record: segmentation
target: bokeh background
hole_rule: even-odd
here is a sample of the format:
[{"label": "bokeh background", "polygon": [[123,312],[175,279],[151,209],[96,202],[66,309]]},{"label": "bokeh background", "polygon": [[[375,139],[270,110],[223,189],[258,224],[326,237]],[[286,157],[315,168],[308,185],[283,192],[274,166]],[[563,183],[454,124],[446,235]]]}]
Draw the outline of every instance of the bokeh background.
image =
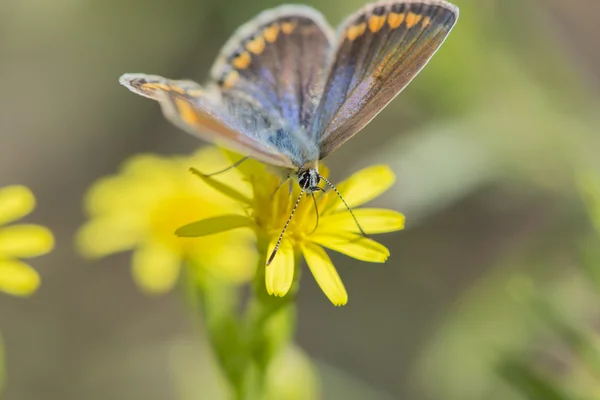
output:
[{"label": "bokeh background", "polygon": [[[567,399],[545,389],[535,370],[554,384],[591,400],[600,393],[600,363],[585,364],[593,353],[574,332],[600,333],[600,302],[592,283],[600,246],[576,177],[582,172],[595,175],[599,169],[600,2],[593,0],[455,0],[462,13],[454,32],[421,75],[367,129],[326,160],[336,182],[371,163],[389,163],[399,178],[393,189],[373,204],[402,211],[407,217],[407,230],[380,237],[393,254],[385,265],[365,264],[340,255],[332,256],[351,297],[347,307],[333,308],[307,272],[301,281],[297,342],[317,364],[323,399]],[[91,262],[83,260],[74,249],[73,236],[84,220],[82,198],[93,181],[114,172],[129,156],[147,151],[163,155],[191,153],[203,144],[167,123],[155,103],[137,98],[118,85],[117,79],[123,72],[143,72],[203,81],[219,49],[231,32],[263,9],[281,4],[273,0],[85,0],[2,0],[0,14],[0,185],[20,183],[31,187],[38,198],[38,209],[27,219],[51,227],[58,238],[55,252],[33,261],[43,278],[42,288],[29,300],[0,295],[0,329],[3,338],[7,379],[1,398],[14,400],[65,399],[212,399],[217,379],[211,352],[199,339],[203,332],[189,315],[179,292],[154,297],[142,294],[130,279],[130,253]],[[323,12],[334,26],[365,2],[354,0],[307,1]]]}]

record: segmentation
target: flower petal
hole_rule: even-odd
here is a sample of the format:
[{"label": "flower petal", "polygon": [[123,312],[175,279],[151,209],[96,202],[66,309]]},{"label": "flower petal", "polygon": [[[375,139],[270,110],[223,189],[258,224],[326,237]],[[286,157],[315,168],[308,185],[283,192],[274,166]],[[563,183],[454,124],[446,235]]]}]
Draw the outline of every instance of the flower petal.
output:
[{"label": "flower petal", "polygon": [[54,239],[50,230],[44,227],[37,225],[24,225],[18,225],[10,226],[0,229],[0,255],[12,257],[34,257],[48,252],[54,247]]},{"label": "flower petal", "polygon": [[344,286],[336,270],[329,257],[322,247],[313,243],[305,243],[302,247],[304,257],[313,275],[319,286],[332,303],[336,306],[341,306],[346,304],[348,300],[348,295]]},{"label": "flower petal", "polygon": [[[354,207],[359,206],[377,197],[390,188],[395,181],[395,176],[392,170],[386,165],[375,165],[357,172],[337,186],[338,190],[344,198],[349,207]],[[344,205],[334,193],[329,193],[328,202],[324,210],[339,210],[346,209]]]},{"label": "flower petal", "polygon": [[96,218],[85,224],[76,234],[76,245],[81,254],[86,257],[102,257],[110,254],[132,249],[139,243],[140,239],[145,232],[143,227],[139,226],[135,221],[130,221],[129,215],[128,215],[101,218]]},{"label": "flower petal", "polygon": [[26,296],[32,294],[38,287],[40,283],[40,279],[38,273],[30,266],[18,260],[0,260],[0,290],[12,295],[19,296]]},{"label": "flower petal", "polygon": [[252,201],[247,197],[241,193],[227,185],[224,184],[208,176],[203,174],[195,168],[190,168],[190,172],[201,179],[201,180],[214,189],[231,198],[238,201],[250,205]]},{"label": "flower petal", "polygon": [[0,225],[2,225],[18,219],[30,213],[35,208],[35,198],[31,191],[27,187],[19,185],[12,185],[0,189]]},{"label": "flower petal", "polygon": [[152,294],[158,294],[166,292],[174,286],[179,276],[181,265],[181,260],[179,256],[165,247],[158,244],[149,243],[138,249],[134,252],[133,259],[133,276],[137,284],[144,290]]},{"label": "flower petal", "polygon": [[[250,181],[253,176],[266,174],[267,173],[265,164],[259,162],[253,159],[249,158],[239,164],[236,169],[241,175],[245,180]],[[240,161],[244,156],[224,148],[220,148],[220,150],[225,156],[229,161],[231,165]]]},{"label": "flower petal", "polygon": [[252,226],[252,220],[246,216],[236,215],[225,215],[223,216],[209,218],[191,223],[178,228],[175,232],[176,235],[180,237],[196,237],[205,236],[227,231],[238,228]]},{"label": "flower petal", "polygon": [[[293,282],[295,257],[294,256],[294,250],[292,245],[289,240],[283,239],[276,255],[270,264],[266,266],[265,277],[267,292],[271,295],[282,297],[287,294]],[[270,244],[268,249],[267,256],[270,256],[275,246],[277,238],[275,238]]]},{"label": "flower petal", "polygon": [[[405,219],[404,215],[394,210],[370,208],[359,208],[352,211],[364,231],[369,234],[387,233],[404,229]],[[352,216],[347,210],[343,210],[336,213],[326,215],[322,217],[319,225],[318,232],[336,232],[343,231],[359,233],[360,232]]]},{"label": "flower petal", "polygon": [[382,263],[386,261],[390,254],[388,249],[379,243],[371,239],[363,237],[357,234],[339,232],[337,233],[319,233],[311,236],[310,240],[325,247],[360,260],[368,262]]}]

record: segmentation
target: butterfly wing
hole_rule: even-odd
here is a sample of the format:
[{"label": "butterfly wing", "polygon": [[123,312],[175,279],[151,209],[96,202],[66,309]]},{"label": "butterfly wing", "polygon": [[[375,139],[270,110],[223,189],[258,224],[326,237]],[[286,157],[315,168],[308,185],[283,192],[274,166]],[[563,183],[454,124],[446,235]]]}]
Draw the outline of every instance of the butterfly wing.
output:
[{"label": "butterfly wing", "polygon": [[458,18],[458,8],[442,0],[415,0],[393,1],[388,0],[367,6],[349,18],[339,29],[338,47],[335,51],[324,92],[319,105],[312,132],[319,144],[322,159],[358,132],[380,112],[397,94],[404,89],[421,70],[445,40]]},{"label": "butterfly wing", "polygon": [[326,55],[330,52],[334,38],[333,31],[321,14],[310,7],[295,5],[284,5],[263,12],[254,19],[239,28],[224,46],[211,71],[211,77],[220,87],[226,102],[249,98],[259,103],[262,108],[268,112],[279,127],[266,139],[292,160],[298,168],[310,160],[318,159],[319,152],[316,142],[306,132],[312,122],[323,90],[325,75]]},{"label": "butterfly wing", "polygon": [[318,148],[315,141],[309,138],[305,129],[312,121],[323,89],[325,56],[330,50],[334,37],[332,30],[320,13],[309,7],[285,5],[266,11],[238,29],[223,48],[211,71],[211,81],[203,88],[189,81],[173,81],[160,77],[135,74],[125,74],[120,82],[136,93],[159,101],[167,117],[183,129],[202,137],[258,159],[264,162],[296,169],[307,161],[318,158]]},{"label": "butterfly wing", "polygon": [[182,129],[207,141],[214,143],[273,165],[288,168],[294,168],[294,164],[283,154],[274,147],[261,139],[272,127],[269,118],[258,104],[246,101],[242,104],[228,102],[224,102],[219,90],[211,86],[204,88],[192,81],[176,81],[153,75],[137,74],[125,74],[120,79],[121,83],[135,93],[159,102],[165,115],[169,120]]},{"label": "butterfly wing", "polygon": [[296,5],[284,5],[263,12],[249,22],[239,28],[224,46],[211,71],[211,76],[215,81],[220,82],[225,96],[250,97],[257,99],[271,114],[276,115],[292,129],[308,126],[316,109],[323,87],[326,58],[334,40],[334,33],[322,15],[311,7]]}]

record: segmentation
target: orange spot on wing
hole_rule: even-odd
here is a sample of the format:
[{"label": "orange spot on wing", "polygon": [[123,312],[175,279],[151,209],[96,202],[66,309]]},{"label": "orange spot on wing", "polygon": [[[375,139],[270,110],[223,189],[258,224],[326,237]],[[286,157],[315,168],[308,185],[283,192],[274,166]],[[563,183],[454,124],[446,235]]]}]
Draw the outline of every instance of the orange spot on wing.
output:
[{"label": "orange spot on wing", "polygon": [[147,83],[140,85],[140,89],[147,91],[162,90],[167,91],[171,91],[171,87],[164,83],[155,82],[151,83]]},{"label": "orange spot on wing", "polygon": [[207,129],[218,133],[222,136],[235,139],[236,135],[235,133],[227,129],[217,120],[201,111],[196,109],[189,103],[181,98],[175,98],[174,100],[180,119],[189,125],[196,127],[201,126]]},{"label": "orange spot on wing", "polygon": [[265,39],[261,36],[260,36],[250,41],[246,44],[246,48],[253,53],[258,55],[262,53],[264,51],[265,47]]},{"label": "orange spot on wing", "polygon": [[232,71],[228,73],[223,82],[223,86],[225,89],[229,89],[233,87],[237,82],[239,79],[239,73],[236,71]]},{"label": "orange spot on wing", "polygon": [[297,24],[292,22],[283,22],[281,25],[281,31],[286,34],[288,34],[292,33],[295,28]]},{"label": "orange spot on wing", "polygon": [[275,42],[279,34],[279,29],[280,31],[279,25],[275,24],[273,24],[265,29],[263,33],[264,37],[265,38],[267,42],[271,43]]},{"label": "orange spot on wing", "polygon": [[431,25],[431,21],[430,17],[425,17],[423,20],[422,24],[422,28],[426,28]]},{"label": "orange spot on wing", "polygon": [[176,86],[171,86],[170,89],[172,91],[181,94],[185,94],[185,90],[183,88]]},{"label": "orange spot on wing", "polygon": [[393,13],[393,12],[388,15],[388,25],[389,25],[391,29],[395,29],[399,27],[401,25],[405,18],[405,14],[403,13],[397,14],[399,13]]},{"label": "orange spot on wing", "polygon": [[383,16],[372,15],[369,19],[368,23],[370,31],[374,33],[378,32],[382,27],[385,23],[386,18],[387,17]]},{"label": "orange spot on wing", "polygon": [[406,24],[409,29],[416,25],[422,18],[422,15],[418,15],[414,13],[410,12],[406,17]]},{"label": "orange spot on wing", "polygon": [[359,36],[363,35],[366,29],[366,23],[364,22],[360,22],[362,23],[356,25],[350,26],[347,30],[346,37],[351,41],[355,40]]},{"label": "orange spot on wing", "polygon": [[248,67],[250,65],[251,61],[251,56],[249,52],[244,51],[237,57],[232,61],[232,64],[235,68],[240,69],[244,69]]},{"label": "orange spot on wing", "polygon": [[199,118],[196,111],[194,109],[189,103],[184,100],[180,98],[175,98],[175,103],[178,110],[180,116],[182,120],[188,124],[193,125],[197,124],[199,122]]}]

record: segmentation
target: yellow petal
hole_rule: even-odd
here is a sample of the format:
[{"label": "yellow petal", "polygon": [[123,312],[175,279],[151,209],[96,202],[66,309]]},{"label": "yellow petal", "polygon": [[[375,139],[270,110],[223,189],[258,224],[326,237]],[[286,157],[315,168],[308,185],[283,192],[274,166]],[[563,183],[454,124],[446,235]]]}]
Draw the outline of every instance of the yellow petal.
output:
[{"label": "yellow petal", "polygon": [[251,279],[254,275],[258,258],[255,244],[252,232],[247,232],[247,235],[239,235],[236,231],[213,237],[208,240],[206,238],[197,240],[209,243],[197,246],[185,256],[194,262],[192,264],[202,266],[199,270],[201,274],[208,274],[231,283],[244,283]]},{"label": "yellow petal", "polygon": [[238,228],[244,227],[248,227],[252,225],[252,220],[247,217],[239,215],[226,215],[206,219],[190,223],[179,228],[175,232],[175,234],[180,237],[196,237],[205,236],[227,231]]},{"label": "yellow petal", "polygon": [[323,246],[362,261],[380,263],[385,262],[389,256],[389,251],[386,247],[371,239],[363,237],[357,234],[340,232],[336,233],[318,233],[310,237],[310,240]]},{"label": "yellow petal", "polygon": [[102,257],[106,255],[131,249],[135,247],[139,242],[143,233],[142,229],[133,220],[130,224],[127,218],[120,217],[118,218],[96,218],[84,225],[76,234],[76,247],[83,256],[88,257]]},{"label": "yellow petal", "polygon": [[40,279],[38,273],[28,265],[22,262],[15,260],[0,260],[0,290],[12,295],[19,296],[26,296],[32,294],[38,287],[40,283]]},{"label": "yellow petal", "polygon": [[0,255],[18,258],[25,257],[34,257],[48,252],[54,247],[54,239],[50,230],[44,227],[36,225],[15,225],[0,229]]},{"label": "yellow petal", "polygon": [[116,174],[104,177],[96,181],[86,193],[85,202],[85,208],[88,213],[93,216],[129,211],[139,215],[151,209],[164,198],[175,196],[183,192],[193,193],[195,189],[201,190],[203,185],[197,185],[197,180],[189,179],[188,166],[192,161],[186,162],[174,157],[167,158],[149,154],[141,154],[129,158]]},{"label": "yellow petal", "polygon": [[158,294],[166,292],[174,286],[179,276],[181,265],[181,260],[179,256],[168,249],[158,244],[146,244],[134,252],[133,261],[133,275],[136,282],[142,289],[152,294]]},{"label": "yellow petal", "polygon": [[[386,165],[375,165],[364,169],[354,174],[349,178],[338,185],[336,185],[338,190],[342,195],[349,206],[354,207],[359,206],[377,197],[390,188],[395,181],[395,176],[392,170]],[[328,202],[324,210],[338,210],[345,209],[344,205],[334,193],[329,193]]]},{"label": "yellow petal", "polygon": [[[239,164],[236,169],[247,181],[251,180],[253,176],[266,174],[266,165],[251,159],[247,159]],[[235,163],[240,161],[244,156],[226,149],[222,148],[220,149],[229,161],[231,165]]]},{"label": "yellow petal", "polygon": [[221,193],[233,199],[246,204],[251,204],[250,199],[238,191],[229,186],[201,173],[201,172],[194,168],[190,168],[190,172],[198,177],[209,186]]},{"label": "yellow petal", "polygon": [[[267,292],[271,295],[282,297],[287,294],[293,282],[294,272],[294,250],[290,241],[283,239],[276,255],[270,264],[266,266],[265,277]],[[267,256],[268,258],[270,256],[275,246],[276,240],[275,238],[270,244],[268,249]]]},{"label": "yellow petal", "polygon": [[2,225],[18,219],[30,213],[35,208],[35,198],[32,193],[27,187],[19,185],[13,185],[1,188],[0,189],[0,225]]},{"label": "yellow petal", "polygon": [[[362,229],[368,234],[374,234],[392,232],[404,229],[405,219],[404,215],[394,210],[369,208],[360,208],[353,211]],[[344,231],[360,233],[355,221],[347,210],[343,210],[336,213],[323,216],[319,224],[318,232],[335,232]]]},{"label": "yellow petal", "polygon": [[341,306],[346,304],[348,300],[348,295],[344,286],[335,268],[327,254],[322,247],[312,243],[306,243],[301,247],[306,261],[315,279],[322,290],[332,303],[337,306]]}]

